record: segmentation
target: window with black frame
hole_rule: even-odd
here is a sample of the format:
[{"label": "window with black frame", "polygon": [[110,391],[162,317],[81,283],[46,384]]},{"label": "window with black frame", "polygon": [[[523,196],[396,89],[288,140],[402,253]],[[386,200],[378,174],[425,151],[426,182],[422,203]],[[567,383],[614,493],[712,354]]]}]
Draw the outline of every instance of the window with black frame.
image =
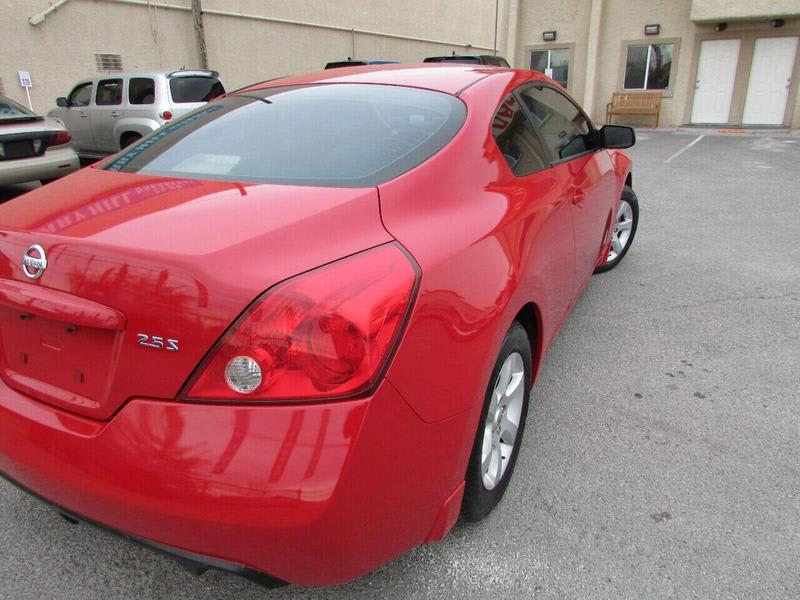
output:
[{"label": "window with black frame", "polygon": [[627,52],[624,83],[624,89],[635,90],[665,90],[669,88],[674,46],[673,44],[651,44],[647,45],[628,45]]}]

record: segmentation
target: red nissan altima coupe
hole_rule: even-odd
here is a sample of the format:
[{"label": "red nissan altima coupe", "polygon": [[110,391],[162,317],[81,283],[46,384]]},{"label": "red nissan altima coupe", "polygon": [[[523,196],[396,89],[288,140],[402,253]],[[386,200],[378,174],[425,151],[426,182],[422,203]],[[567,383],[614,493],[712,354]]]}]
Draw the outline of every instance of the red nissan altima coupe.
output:
[{"label": "red nissan altima coupe", "polygon": [[498,504],[511,479],[525,426],[531,387],[546,351],[592,273],[613,268],[624,258],[636,231],[638,208],[625,149],[635,142],[631,128],[607,126],[598,131],[562,87],[534,72],[463,65],[389,65],[282,79],[242,89],[196,110],[101,163],[0,206],[0,475],[49,503],[70,519],[97,524],[170,554],[195,567],[230,570],[269,584],[325,585],[356,578],[419,544],[442,539],[460,517],[479,521]]}]

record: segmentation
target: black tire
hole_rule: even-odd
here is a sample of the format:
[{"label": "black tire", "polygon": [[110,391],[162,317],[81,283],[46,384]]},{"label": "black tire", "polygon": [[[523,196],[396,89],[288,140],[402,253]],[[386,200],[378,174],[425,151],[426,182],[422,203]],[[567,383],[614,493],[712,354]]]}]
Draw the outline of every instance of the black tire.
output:
[{"label": "black tire", "polygon": [[[624,258],[633,243],[638,224],[639,216],[639,206],[637,197],[631,187],[625,185],[621,194],[620,203],[626,202],[630,207],[632,211],[632,224],[630,230],[630,234],[625,243],[624,247],[612,258],[610,253],[609,258],[604,264],[597,267],[594,272],[599,273],[608,271],[616,267]],[[618,210],[615,217],[619,219],[619,212]],[[618,232],[614,232],[612,235],[616,236]]]},{"label": "black tire", "polygon": [[[465,479],[465,491],[462,506],[462,517],[468,521],[479,521],[488,515],[501,500],[512,477],[524,432],[531,390],[532,364],[531,346],[525,329],[520,323],[514,321],[505,338],[488,384]],[[524,371],[522,404],[517,431],[507,465],[493,489],[488,489],[484,484],[481,465],[482,459],[482,450],[488,414],[493,393],[503,365],[515,353],[521,355]]]},{"label": "black tire", "polygon": [[52,182],[57,180],[57,178],[51,178],[49,179],[44,179],[40,180],[40,184],[43,186],[44,186]]},{"label": "black tire", "polygon": [[142,135],[135,133],[126,133],[121,137],[120,144],[120,148],[123,149],[137,141],[141,139]]}]

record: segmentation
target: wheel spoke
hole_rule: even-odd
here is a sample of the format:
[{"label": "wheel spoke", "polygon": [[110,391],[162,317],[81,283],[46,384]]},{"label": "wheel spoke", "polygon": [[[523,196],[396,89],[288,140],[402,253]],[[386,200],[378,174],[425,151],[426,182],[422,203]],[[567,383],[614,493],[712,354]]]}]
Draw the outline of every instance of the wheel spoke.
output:
[{"label": "wheel spoke", "polygon": [[506,391],[511,381],[512,375],[512,366],[510,361],[506,361],[503,365],[499,374],[496,386],[494,390],[502,396],[506,394]]},{"label": "wheel spoke", "polygon": [[499,483],[502,473],[502,454],[499,436],[496,436],[493,445],[492,454],[494,458],[493,469],[494,473],[492,477],[495,486]]},{"label": "wheel spoke", "polygon": [[499,438],[501,439],[504,444],[507,444],[513,447],[515,442],[518,430],[518,424],[513,422],[509,417],[508,413],[506,413],[501,421],[501,429]]},{"label": "wheel spoke", "polygon": [[521,392],[521,385],[524,378],[524,371],[523,371],[513,373],[513,374],[509,383],[505,391],[506,398],[510,398],[514,396],[519,392]]},{"label": "wheel spoke", "polygon": [[481,468],[481,472],[484,476],[488,473],[491,462],[492,456],[492,450],[486,453],[482,460]]},{"label": "wheel spoke", "polygon": [[499,403],[502,397],[502,392],[496,388],[493,392],[491,398],[489,405],[488,411],[488,415],[492,415],[496,412]]},{"label": "wheel spoke", "polygon": [[628,219],[620,221],[616,224],[616,229],[622,231],[626,230],[630,230],[632,227],[633,222],[632,219]]},{"label": "wheel spoke", "polygon": [[612,236],[612,250],[617,254],[618,254],[623,250],[622,245],[618,237],[616,236]]}]

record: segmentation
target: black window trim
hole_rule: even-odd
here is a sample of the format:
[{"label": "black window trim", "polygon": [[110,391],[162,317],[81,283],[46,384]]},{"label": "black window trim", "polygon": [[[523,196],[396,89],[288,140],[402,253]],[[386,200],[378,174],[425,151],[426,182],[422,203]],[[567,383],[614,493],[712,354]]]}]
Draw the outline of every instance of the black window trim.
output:
[{"label": "black window trim", "polygon": [[[137,74],[125,78],[123,98],[123,104],[135,107],[152,106],[156,104],[156,96],[158,85],[158,83],[155,76],[144,74],[139,75]],[[134,80],[149,80],[153,82],[153,95],[154,97],[153,102],[142,104],[143,103],[136,104],[132,102],[130,97],[131,83]]]},{"label": "black window trim", "polygon": [[[95,86],[95,80],[89,80],[76,84],[67,95],[67,98],[70,103],[70,107],[83,108],[90,106],[94,102]],[[89,100],[88,104],[84,105],[73,105],[71,100],[77,91],[86,87],[90,87]]]},{"label": "black window trim", "polygon": [[[113,106],[121,106],[126,103],[126,96],[127,88],[124,77],[119,76],[117,77],[106,77],[101,79],[97,79],[96,83],[97,83],[95,90],[93,92],[93,98],[94,106],[98,107]],[[102,84],[109,81],[119,81],[120,89],[120,102],[112,104],[101,104],[97,102],[97,97],[100,91],[101,85]]]},{"label": "black window trim", "polygon": [[[565,163],[588,155],[599,151],[602,149],[599,144],[599,130],[596,129],[592,121],[580,106],[561,90],[548,83],[537,81],[523,84],[513,90],[513,94],[522,107],[542,146],[548,154],[550,161],[550,167]],[[561,95],[574,106],[578,109],[579,113],[584,117],[589,125],[590,133],[595,142],[595,147],[574,155],[564,158],[560,158],[553,155],[548,145],[544,143],[531,111],[521,97],[522,92],[530,88],[536,88],[540,90],[546,88],[550,89]]]}]

